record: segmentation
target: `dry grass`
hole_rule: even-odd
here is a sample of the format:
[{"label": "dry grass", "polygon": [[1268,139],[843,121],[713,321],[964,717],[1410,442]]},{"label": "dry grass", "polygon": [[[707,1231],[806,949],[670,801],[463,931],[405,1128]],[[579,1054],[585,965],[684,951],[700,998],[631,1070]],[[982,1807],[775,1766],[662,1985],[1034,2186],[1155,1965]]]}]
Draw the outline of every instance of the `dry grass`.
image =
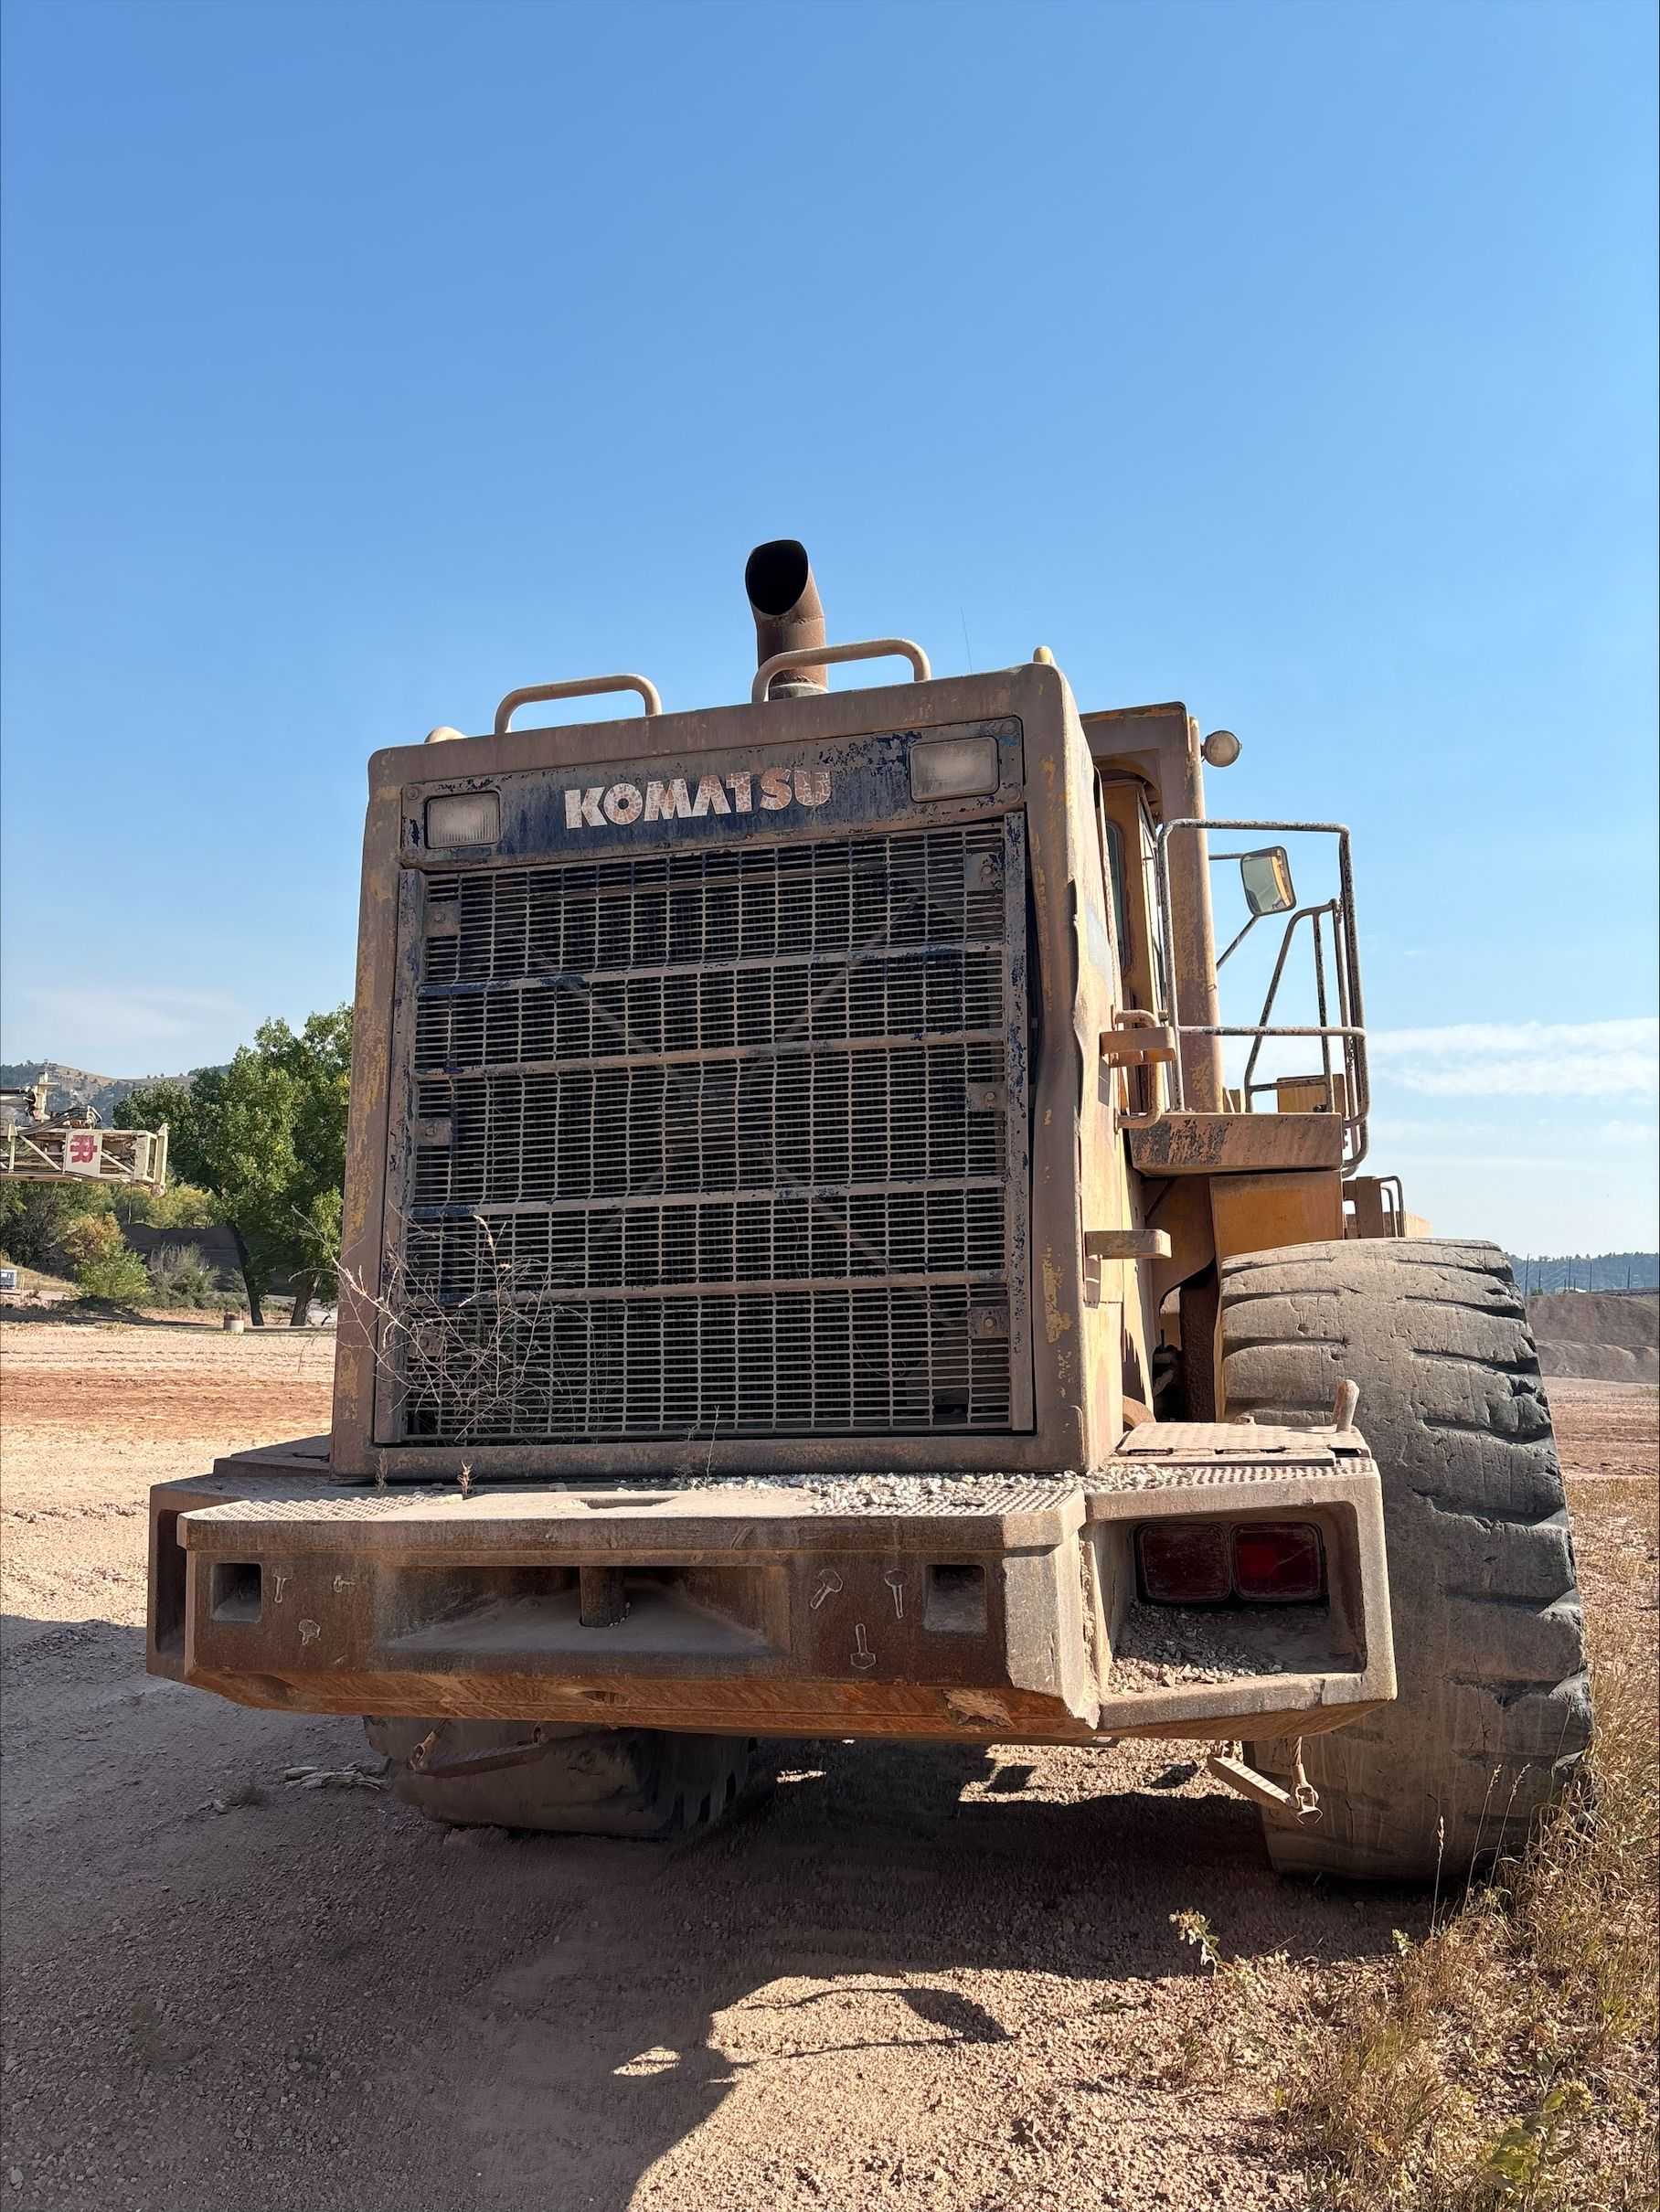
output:
[{"label": "dry grass", "polygon": [[523,1420],[526,1408],[548,1399],[558,1388],[550,1324],[561,1309],[547,1276],[502,1256],[495,1234],[483,1216],[474,1216],[483,1249],[474,1281],[450,1296],[411,1267],[401,1250],[389,1246],[382,1263],[380,1293],[343,1268],[338,1278],[342,1306],[363,1317],[378,1371],[389,1379],[400,1421],[425,1404],[444,1406],[446,1430],[463,1444],[513,1430]]},{"label": "dry grass", "polygon": [[1657,1988],[1656,1868],[1660,1834],[1654,1593],[1655,1484],[1651,1481],[1580,1485],[1573,1502],[1588,1593],[1598,1732],[1582,1786],[1540,1831],[1526,1856],[1439,1913],[1421,1941],[1399,1937],[1394,1960],[1332,1973],[1295,2036],[1282,2085],[1282,2109],[1314,2183],[1314,2203],[1347,2212],[1652,2212],[1660,2203],[1655,2051]]}]

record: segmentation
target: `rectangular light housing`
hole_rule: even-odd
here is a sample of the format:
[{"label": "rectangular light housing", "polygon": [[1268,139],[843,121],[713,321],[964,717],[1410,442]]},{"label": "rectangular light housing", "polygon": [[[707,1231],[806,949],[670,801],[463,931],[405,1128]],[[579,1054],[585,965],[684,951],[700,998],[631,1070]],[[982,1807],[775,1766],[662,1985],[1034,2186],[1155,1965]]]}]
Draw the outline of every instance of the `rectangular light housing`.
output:
[{"label": "rectangular light housing", "polygon": [[918,802],[995,794],[1000,784],[1000,768],[997,739],[990,735],[913,740],[909,751],[911,799]]},{"label": "rectangular light housing", "polygon": [[1217,1523],[1174,1522],[1145,1524],[1138,1533],[1137,1547],[1143,1591],[1147,1600],[1160,1603],[1219,1603],[1229,1600],[1232,1588],[1227,1526]]},{"label": "rectangular light housing", "polygon": [[1314,1524],[1260,1521],[1240,1523],[1170,1521],[1144,1524],[1136,1534],[1136,1550],[1141,1594],[1150,1602],[1169,1604],[1278,1603],[1308,1602],[1325,1596],[1326,1582],[1324,1551],[1318,1528]]},{"label": "rectangular light housing", "polygon": [[428,847],[449,848],[492,845],[500,839],[500,796],[494,789],[434,796],[427,801],[425,814],[425,840]]},{"label": "rectangular light housing", "polygon": [[1233,1532],[1233,1583],[1240,1599],[1258,1602],[1311,1601],[1322,1595],[1325,1580],[1319,1531],[1311,1524],[1256,1522],[1239,1526]]}]

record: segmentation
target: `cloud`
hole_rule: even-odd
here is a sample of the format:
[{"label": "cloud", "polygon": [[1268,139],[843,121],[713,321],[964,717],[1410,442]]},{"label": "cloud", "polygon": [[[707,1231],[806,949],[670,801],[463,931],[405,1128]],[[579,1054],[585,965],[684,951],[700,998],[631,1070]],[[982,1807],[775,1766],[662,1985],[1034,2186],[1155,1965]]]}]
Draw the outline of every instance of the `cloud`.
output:
[{"label": "cloud", "polygon": [[1584,1023],[1468,1024],[1371,1032],[1367,1048],[1379,1077],[1421,1095],[1445,1097],[1503,1096],[1543,1098],[1593,1097],[1650,1097],[1660,1095],[1660,1019],[1634,1017]]}]

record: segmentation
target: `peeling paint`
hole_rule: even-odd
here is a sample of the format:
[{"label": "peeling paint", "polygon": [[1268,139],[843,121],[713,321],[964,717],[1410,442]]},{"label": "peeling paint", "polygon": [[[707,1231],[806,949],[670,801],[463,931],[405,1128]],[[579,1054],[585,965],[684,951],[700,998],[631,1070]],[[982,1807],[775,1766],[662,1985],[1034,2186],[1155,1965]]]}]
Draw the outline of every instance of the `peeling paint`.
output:
[{"label": "peeling paint", "polygon": [[1050,1252],[1046,1250],[1042,1264],[1045,1324],[1048,1343],[1053,1345],[1073,1327],[1073,1316],[1060,1308],[1059,1301],[1062,1283],[1061,1271],[1056,1266]]}]

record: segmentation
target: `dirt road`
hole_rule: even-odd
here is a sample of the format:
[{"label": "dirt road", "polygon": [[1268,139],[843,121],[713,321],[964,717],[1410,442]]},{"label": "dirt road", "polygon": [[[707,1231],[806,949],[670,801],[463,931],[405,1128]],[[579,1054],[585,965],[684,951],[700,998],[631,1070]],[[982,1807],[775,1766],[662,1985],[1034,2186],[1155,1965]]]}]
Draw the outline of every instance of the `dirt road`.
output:
[{"label": "dirt road", "polygon": [[[285,1767],[364,1756],[353,1726],[240,1710],[143,1673],[144,1489],[154,1478],[198,1470],[216,1451],[326,1425],[330,1340],[32,1322],[7,1330],[5,1364],[5,2018],[0,2206],[115,2212],[753,2212],[1303,2206],[1262,2076],[1195,2089],[1183,2058],[1209,1992],[1169,1915],[1199,1910],[1235,1956],[1284,1951],[1315,1964],[1388,1950],[1392,1928],[1421,1925],[1421,1900],[1283,1888],[1265,1871],[1251,1810],[1192,1772],[1186,1745],[1134,1753],[800,1745],[774,1795],[737,1825],[685,1849],[439,1831],[380,1794],[285,1786]],[[1654,1393],[1631,1399],[1577,1383],[1555,1387],[1570,1460],[1583,1421],[1594,1474],[1654,1473]]]}]

